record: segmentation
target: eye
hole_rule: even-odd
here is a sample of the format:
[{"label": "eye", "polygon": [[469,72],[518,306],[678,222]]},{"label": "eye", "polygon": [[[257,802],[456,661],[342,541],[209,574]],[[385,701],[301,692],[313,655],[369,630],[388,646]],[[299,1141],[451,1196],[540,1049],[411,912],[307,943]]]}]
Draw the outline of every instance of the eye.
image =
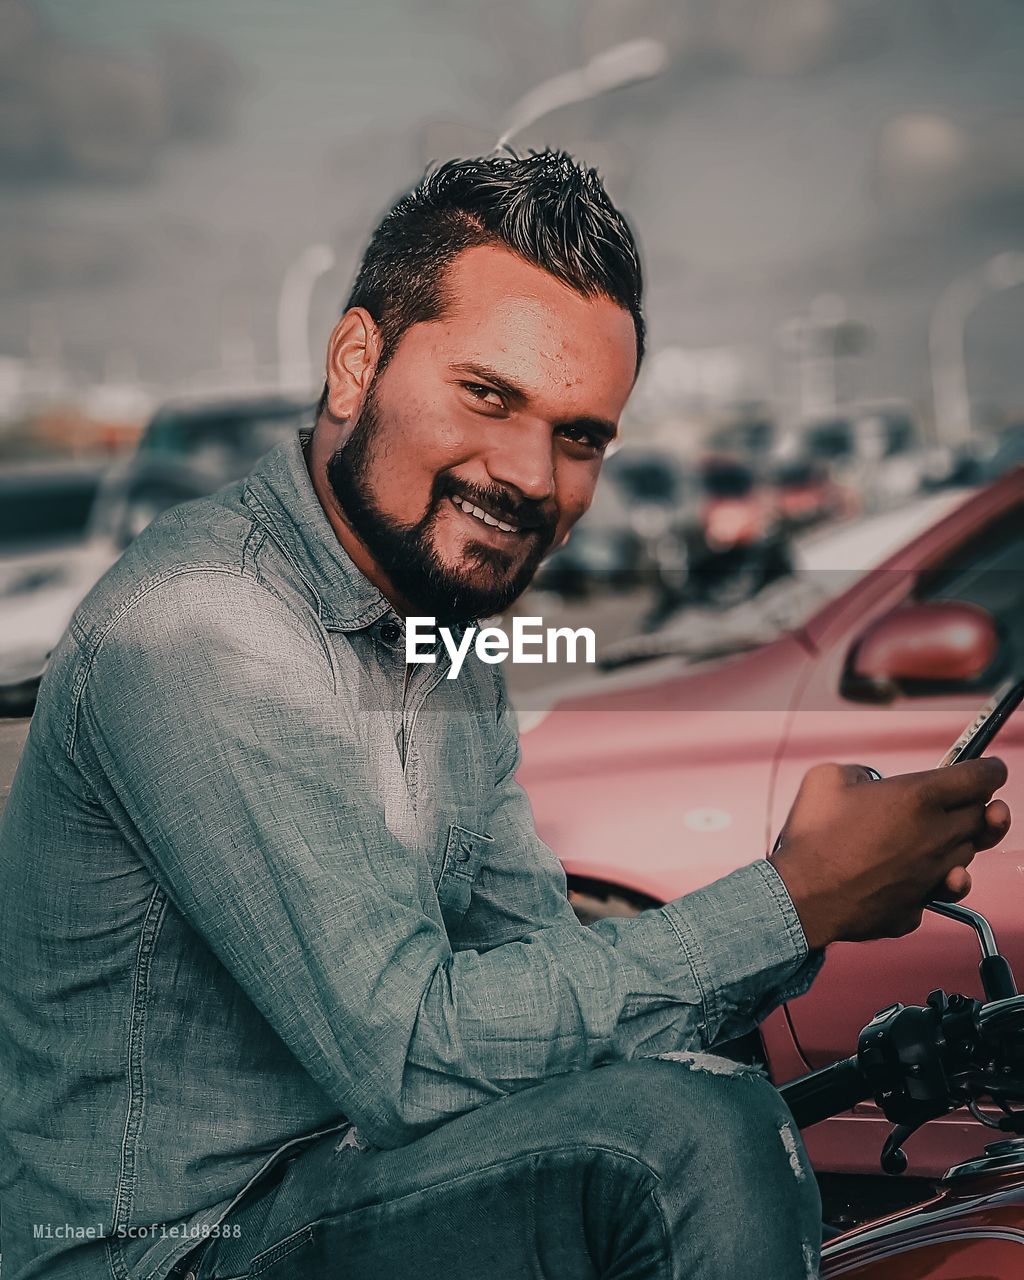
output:
[{"label": "eye", "polygon": [[477,403],[491,409],[502,409],[506,408],[504,398],[500,392],[483,384],[466,382],[461,384],[464,388]]},{"label": "eye", "polygon": [[565,426],[560,429],[560,434],[571,444],[590,455],[596,455],[604,452],[609,442],[605,437],[599,435],[583,426]]}]

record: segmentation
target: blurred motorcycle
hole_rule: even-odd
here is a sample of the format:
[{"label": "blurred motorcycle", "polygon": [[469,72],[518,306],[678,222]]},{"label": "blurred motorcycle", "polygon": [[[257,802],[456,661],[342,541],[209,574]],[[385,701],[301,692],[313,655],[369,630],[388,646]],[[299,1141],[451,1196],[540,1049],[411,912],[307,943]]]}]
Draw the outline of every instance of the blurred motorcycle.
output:
[{"label": "blurred motorcycle", "polygon": [[657,599],[645,623],[647,630],[655,628],[679,608],[695,604],[726,608],[756,595],[764,586],[793,572],[789,539],[770,488],[761,482],[753,468],[736,458],[714,454],[700,462],[696,472],[696,497],[679,514],[674,524],[660,538],[653,558],[657,575]]}]

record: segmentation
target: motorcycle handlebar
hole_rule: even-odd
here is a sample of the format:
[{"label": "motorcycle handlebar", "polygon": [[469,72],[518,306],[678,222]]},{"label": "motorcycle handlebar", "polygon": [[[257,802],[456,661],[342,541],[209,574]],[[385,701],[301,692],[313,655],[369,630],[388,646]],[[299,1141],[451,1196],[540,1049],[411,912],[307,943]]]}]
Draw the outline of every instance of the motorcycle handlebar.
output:
[{"label": "motorcycle handlebar", "polygon": [[874,1091],[859,1069],[857,1056],[853,1055],[781,1086],[779,1091],[792,1112],[798,1128],[804,1129],[823,1120],[848,1110],[856,1104],[872,1097]]},{"label": "motorcycle handlebar", "polygon": [[[964,1071],[993,1055],[1002,1063],[999,1094],[1024,1099],[1021,1071],[1024,1067],[1024,995],[1016,995],[982,1005],[976,999],[935,991],[924,1007],[895,1005],[880,1012],[861,1034],[863,1061],[857,1054],[783,1084],[779,1090],[801,1130],[844,1112],[888,1089],[894,1112],[882,1107],[891,1120],[918,1125],[941,1111],[943,1102],[953,1107],[963,1104]],[[991,974],[996,986],[1003,975]],[[927,1073],[922,1070],[925,1063],[934,1063]]]}]

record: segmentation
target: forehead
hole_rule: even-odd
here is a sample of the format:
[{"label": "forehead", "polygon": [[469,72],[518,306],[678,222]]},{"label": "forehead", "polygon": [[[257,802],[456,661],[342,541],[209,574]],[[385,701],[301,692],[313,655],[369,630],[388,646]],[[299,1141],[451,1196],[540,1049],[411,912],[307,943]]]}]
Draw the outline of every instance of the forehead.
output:
[{"label": "forehead", "polygon": [[481,246],[462,251],[451,263],[445,275],[446,309],[438,320],[411,328],[405,336],[412,338],[416,331],[435,359],[445,362],[474,362],[492,368],[536,398],[556,394],[562,407],[576,392],[588,402],[578,409],[617,418],[633,385],[636,362],[636,334],[631,313],[605,296],[586,298],[542,269],[501,247]]}]

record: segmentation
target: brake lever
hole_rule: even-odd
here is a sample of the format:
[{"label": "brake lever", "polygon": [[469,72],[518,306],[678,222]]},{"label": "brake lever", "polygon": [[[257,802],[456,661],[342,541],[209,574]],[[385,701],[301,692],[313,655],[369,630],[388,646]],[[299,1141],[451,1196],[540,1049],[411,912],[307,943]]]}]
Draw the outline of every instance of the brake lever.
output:
[{"label": "brake lever", "polygon": [[888,1175],[895,1176],[903,1174],[908,1166],[908,1159],[901,1144],[913,1134],[920,1125],[897,1124],[890,1133],[884,1144],[880,1160],[882,1171]]}]

